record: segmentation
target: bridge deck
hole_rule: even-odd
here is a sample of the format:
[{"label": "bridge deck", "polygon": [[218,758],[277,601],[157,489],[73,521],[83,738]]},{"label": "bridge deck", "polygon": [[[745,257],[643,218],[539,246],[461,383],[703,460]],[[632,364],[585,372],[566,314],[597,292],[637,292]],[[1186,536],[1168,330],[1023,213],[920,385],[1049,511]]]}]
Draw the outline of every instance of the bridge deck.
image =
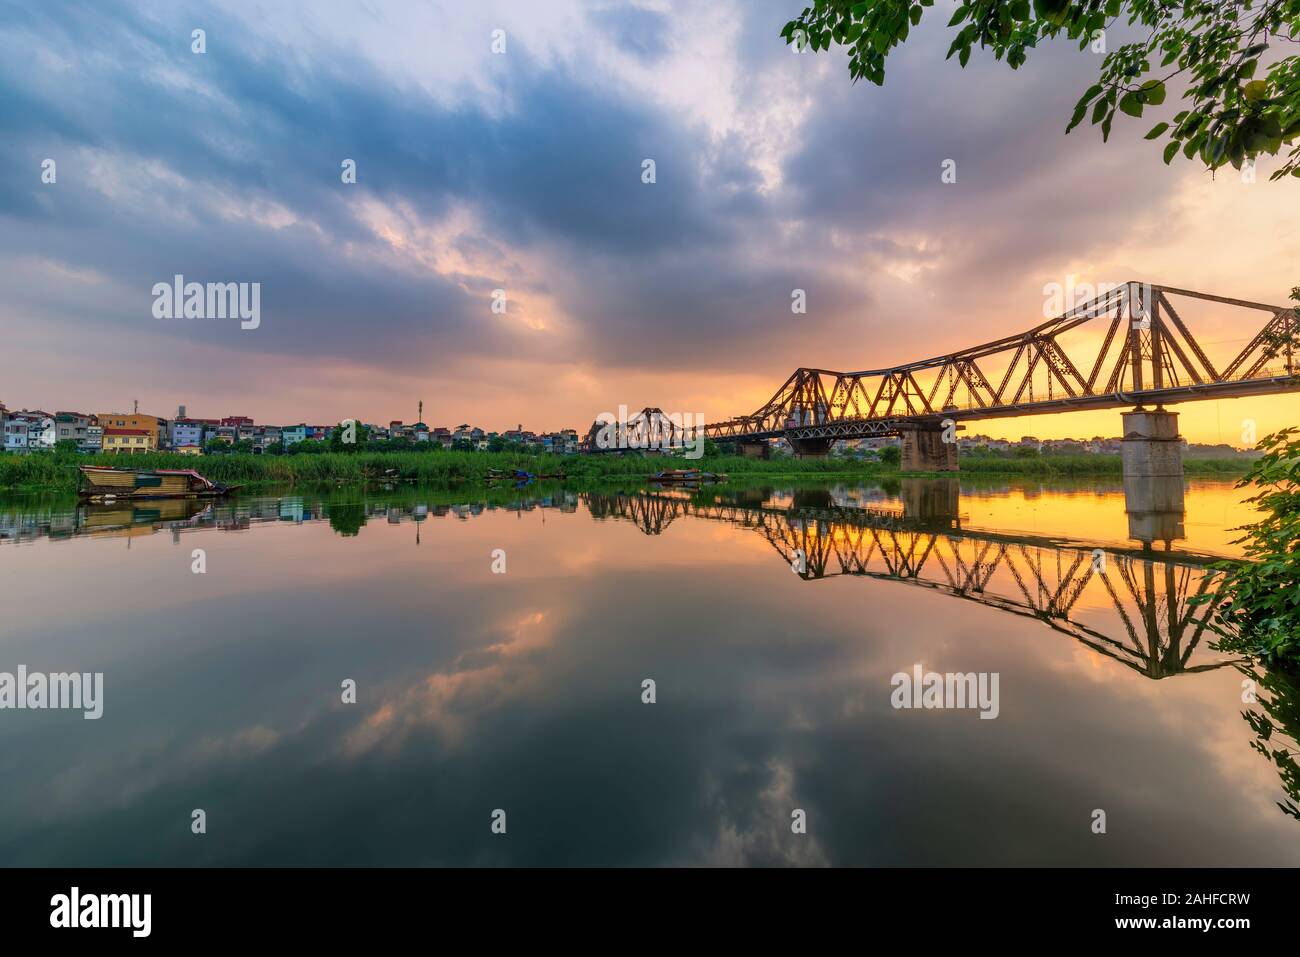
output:
[{"label": "bridge deck", "polygon": [[[906,427],[936,425],[945,418],[963,421],[1275,394],[1300,390],[1300,318],[1295,309],[1130,281],[1030,330],[953,353],[889,368],[847,373],[808,368],[797,369],[765,405],[753,413],[705,426],[705,436],[717,440],[788,438],[854,438],[897,433]],[[1270,314],[1262,327],[1252,319],[1246,330],[1251,337],[1244,349],[1219,366],[1211,359],[1173,303],[1179,298],[1211,303],[1220,308]]]}]

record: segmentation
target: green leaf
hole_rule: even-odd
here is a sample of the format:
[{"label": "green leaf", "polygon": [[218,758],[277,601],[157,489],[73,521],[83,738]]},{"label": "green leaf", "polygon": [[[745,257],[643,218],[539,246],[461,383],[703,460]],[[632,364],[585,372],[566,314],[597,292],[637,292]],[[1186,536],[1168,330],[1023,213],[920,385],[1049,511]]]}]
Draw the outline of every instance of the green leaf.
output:
[{"label": "green leaf", "polygon": [[1119,109],[1126,114],[1135,117],[1141,117],[1143,110],[1143,102],[1140,94],[1136,92],[1128,92],[1119,100]]},{"label": "green leaf", "polygon": [[1229,141],[1228,137],[1219,137],[1215,139],[1212,149],[1209,154],[1209,166],[1214,167],[1221,165],[1222,160],[1227,152]]},{"label": "green leaf", "polygon": [[1140,89],[1141,96],[1144,103],[1151,105],[1160,105],[1165,101],[1166,95],[1166,89],[1164,83],[1158,80],[1152,80],[1144,83]]},{"label": "green leaf", "polygon": [[1246,146],[1241,139],[1233,139],[1230,145],[1228,153],[1228,157],[1234,168],[1240,169],[1245,157]]},{"label": "green leaf", "polygon": [[1256,102],[1262,99],[1267,95],[1268,87],[1267,81],[1263,80],[1253,80],[1243,86],[1243,92],[1246,99],[1251,102]]},{"label": "green leaf", "polygon": [[1163,161],[1165,165],[1169,165],[1178,151],[1180,145],[1178,141],[1172,141],[1165,148],[1163,156]]},{"label": "green leaf", "polygon": [[1062,22],[1068,14],[1071,4],[1071,0],[1034,0],[1033,4],[1035,13],[1039,18],[1056,23]]},{"label": "green leaf", "polygon": [[[1169,125],[1167,122],[1160,122],[1146,134],[1145,139],[1150,140],[1156,139],[1168,129]],[[1177,145],[1175,142],[1175,149]]]},{"label": "green leaf", "polygon": [[1081,102],[1075,109],[1071,119],[1065,131],[1067,134],[1077,126],[1082,120],[1086,114],[1087,110],[1087,102]]},{"label": "green leaf", "polygon": [[1102,92],[1103,88],[1102,84],[1095,84],[1086,91],[1076,104],[1076,107],[1085,107],[1088,103]]}]

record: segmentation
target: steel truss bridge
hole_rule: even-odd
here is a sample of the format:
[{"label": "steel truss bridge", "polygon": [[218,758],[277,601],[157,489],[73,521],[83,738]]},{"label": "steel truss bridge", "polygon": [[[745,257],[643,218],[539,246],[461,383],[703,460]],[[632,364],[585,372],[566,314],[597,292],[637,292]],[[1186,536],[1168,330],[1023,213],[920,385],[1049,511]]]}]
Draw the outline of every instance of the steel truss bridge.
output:
[{"label": "steel truss bridge", "polygon": [[[908,428],[937,428],[944,418],[960,421],[1259,395],[1300,389],[1300,361],[1293,362],[1292,350],[1300,325],[1295,309],[1130,281],[1025,332],[941,356],[887,368],[852,373],[806,368],[795,370],[766,404],[751,414],[706,425],[705,436],[714,440],[833,440],[897,434]],[[1252,338],[1241,352],[1217,367],[1178,310],[1190,301],[1209,303],[1247,319]],[[1268,314],[1262,326],[1250,315],[1253,311]]]},{"label": "steel truss bridge", "polygon": [[726,523],[751,530],[765,538],[786,565],[806,581],[851,575],[905,583],[1036,620],[1151,679],[1220,668],[1232,662],[1214,656],[1204,645],[1212,604],[1190,605],[1189,598],[1217,591],[1218,580],[1208,567],[1214,557],[1184,553],[1116,548],[1093,549],[1048,538],[963,528],[956,516],[913,518],[904,510],[884,505],[866,507],[827,506],[783,508],[768,505],[707,502],[672,493],[582,495],[593,517],[632,521],[647,534],[660,534],[675,520],[685,516]]}]

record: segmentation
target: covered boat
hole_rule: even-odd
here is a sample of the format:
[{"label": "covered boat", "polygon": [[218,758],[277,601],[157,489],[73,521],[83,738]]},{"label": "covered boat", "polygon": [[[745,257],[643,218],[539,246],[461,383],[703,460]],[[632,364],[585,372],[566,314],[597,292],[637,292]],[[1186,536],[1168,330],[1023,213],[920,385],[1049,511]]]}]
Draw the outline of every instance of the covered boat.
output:
[{"label": "covered boat", "polygon": [[140,470],[95,466],[78,466],[81,476],[80,495],[95,500],[126,499],[216,497],[227,495],[240,487],[213,482],[193,470]]},{"label": "covered boat", "polygon": [[536,474],[520,469],[511,469],[507,470],[497,469],[487,469],[486,476],[487,481],[496,481],[507,480],[527,483],[536,480],[565,479],[567,475],[563,473],[547,474]]},{"label": "covered boat", "polygon": [[725,481],[727,477],[725,474],[713,473],[695,469],[673,469],[669,470],[663,470],[648,476],[649,481],[659,483],[685,483],[716,482]]}]

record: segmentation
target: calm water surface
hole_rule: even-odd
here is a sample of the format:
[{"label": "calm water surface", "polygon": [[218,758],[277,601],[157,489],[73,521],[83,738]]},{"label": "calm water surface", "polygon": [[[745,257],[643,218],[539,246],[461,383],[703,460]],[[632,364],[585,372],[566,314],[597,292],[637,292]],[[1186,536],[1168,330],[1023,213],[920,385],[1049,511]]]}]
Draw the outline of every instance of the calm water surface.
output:
[{"label": "calm water surface", "polygon": [[[556,489],[464,493],[408,488],[252,495],[209,508],[187,503],[85,508],[66,498],[0,500],[0,670],[104,672],[104,717],[88,722],[77,712],[0,710],[0,865],[238,865],[301,864],[1300,865],[1300,823],[1277,806],[1288,797],[1243,714],[1242,673],[1215,651],[1189,598],[1206,587],[1205,562],[1234,552],[1232,528],[1251,518],[1231,482],[1190,481],[1179,535],[1144,551],[1118,484],[987,483],[966,479],[885,484],[578,493]],[[894,710],[890,677],[918,665],[940,672],[998,672],[1001,712],[991,721],[972,710]],[[190,833],[193,808],[207,811],[207,834]],[[490,832],[493,809],[507,811],[507,834]],[[807,812],[807,834],[791,833],[792,810]],[[356,680],[357,703],[342,703],[343,680]],[[1106,811],[1106,834],[1091,832],[1094,808]],[[205,550],[207,573],[192,573],[193,549]],[[657,703],[642,703],[643,680],[655,681]],[[504,550],[505,574],[493,573],[494,550]]]}]

